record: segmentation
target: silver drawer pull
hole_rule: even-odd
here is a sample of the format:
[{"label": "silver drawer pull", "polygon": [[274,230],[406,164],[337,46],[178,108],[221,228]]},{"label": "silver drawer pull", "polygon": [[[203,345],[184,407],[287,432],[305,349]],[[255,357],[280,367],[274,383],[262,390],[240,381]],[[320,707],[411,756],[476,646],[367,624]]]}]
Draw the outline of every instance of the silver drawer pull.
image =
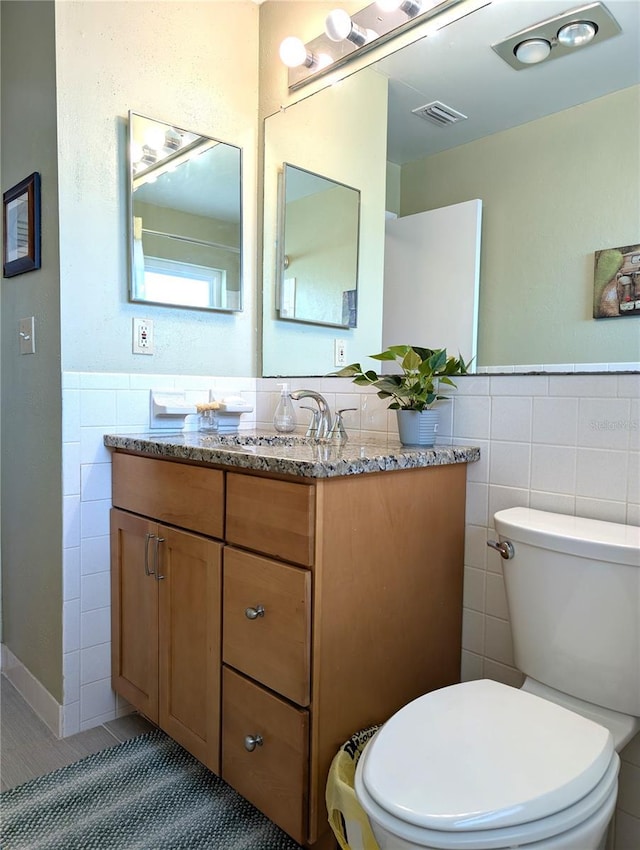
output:
[{"label": "silver drawer pull", "polygon": [[264,617],[265,613],[265,609],[263,605],[258,605],[255,607],[249,607],[245,609],[245,615],[248,619],[253,620],[259,617]]},{"label": "silver drawer pull", "polygon": [[244,741],[244,745],[246,750],[250,752],[254,751],[256,746],[263,746],[263,739],[261,735],[246,735]]},{"label": "silver drawer pull", "polygon": [[155,576],[157,581],[163,580],[166,577],[160,573],[159,568],[159,545],[165,542],[165,538],[157,537],[156,535],[155,539],[154,556],[154,567],[152,572]]},{"label": "silver drawer pull", "polygon": [[149,544],[151,540],[155,539],[155,535],[151,533],[147,532],[145,537],[144,560],[144,571],[146,576],[150,576],[154,574],[153,570],[149,567]]},{"label": "silver drawer pull", "polygon": [[488,546],[498,551],[503,559],[513,559],[515,552],[512,542],[508,541],[499,542],[492,540],[487,541]]}]

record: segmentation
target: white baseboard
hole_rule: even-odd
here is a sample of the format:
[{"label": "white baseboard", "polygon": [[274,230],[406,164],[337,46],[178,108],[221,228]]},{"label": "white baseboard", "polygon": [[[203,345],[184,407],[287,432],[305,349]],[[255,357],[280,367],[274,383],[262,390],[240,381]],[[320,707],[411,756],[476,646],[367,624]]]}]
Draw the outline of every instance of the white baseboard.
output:
[{"label": "white baseboard", "polygon": [[6,646],[1,644],[1,671],[12,684],[32,709],[48,727],[56,737],[61,738],[63,730],[62,726],[63,708],[47,690]]}]

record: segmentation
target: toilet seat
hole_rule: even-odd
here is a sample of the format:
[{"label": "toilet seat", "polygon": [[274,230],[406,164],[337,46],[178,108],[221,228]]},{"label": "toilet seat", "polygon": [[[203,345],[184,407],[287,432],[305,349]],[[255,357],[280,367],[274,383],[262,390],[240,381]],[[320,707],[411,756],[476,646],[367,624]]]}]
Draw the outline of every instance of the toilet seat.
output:
[{"label": "toilet seat", "polygon": [[572,828],[615,801],[619,761],[608,729],[534,695],[486,679],[452,686],[420,697],[395,714],[369,743],[356,767],[356,793],[365,809],[395,834],[438,848],[505,847],[511,842],[532,843]]}]

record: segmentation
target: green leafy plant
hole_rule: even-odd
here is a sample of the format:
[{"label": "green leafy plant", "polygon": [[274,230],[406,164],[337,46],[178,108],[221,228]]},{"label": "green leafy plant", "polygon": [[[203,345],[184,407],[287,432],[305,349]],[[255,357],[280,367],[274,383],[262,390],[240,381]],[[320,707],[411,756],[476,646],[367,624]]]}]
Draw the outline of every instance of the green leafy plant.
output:
[{"label": "green leafy plant", "polygon": [[383,361],[394,361],[400,366],[402,373],[398,375],[379,375],[373,370],[364,370],[359,363],[351,364],[332,374],[342,377],[352,377],[355,384],[376,387],[379,399],[391,398],[389,409],[411,410],[420,411],[427,409],[435,402],[448,397],[440,393],[440,383],[456,388],[451,376],[467,373],[469,364],[460,357],[456,358],[448,355],[446,349],[429,349],[416,346],[399,345],[391,346],[379,354],[371,355],[372,359]]}]

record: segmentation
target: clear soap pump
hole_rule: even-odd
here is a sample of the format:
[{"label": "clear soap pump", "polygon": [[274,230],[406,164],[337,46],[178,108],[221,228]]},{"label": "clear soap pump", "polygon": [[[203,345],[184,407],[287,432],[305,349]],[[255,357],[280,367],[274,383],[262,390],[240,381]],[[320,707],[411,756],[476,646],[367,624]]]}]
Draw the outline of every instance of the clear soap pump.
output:
[{"label": "clear soap pump", "polygon": [[281,387],[281,395],[275,410],[273,420],[274,429],[279,432],[291,432],[295,430],[296,426],[296,419],[295,412],[289,391],[288,384],[285,383],[277,385]]}]

